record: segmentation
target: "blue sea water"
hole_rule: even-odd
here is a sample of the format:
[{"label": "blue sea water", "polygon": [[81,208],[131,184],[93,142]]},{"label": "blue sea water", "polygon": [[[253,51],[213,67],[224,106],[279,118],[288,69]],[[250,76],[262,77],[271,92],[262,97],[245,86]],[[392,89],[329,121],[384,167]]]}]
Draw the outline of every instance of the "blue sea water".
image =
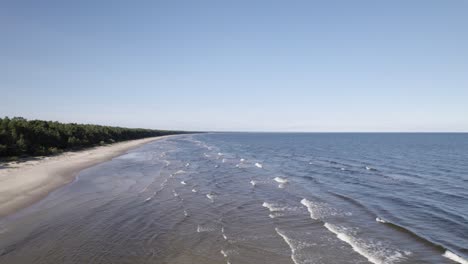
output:
[{"label": "blue sea water", "polygon": [[35,205],[0,221],[0,263],[85,263],[162,263],[436,263],[468,263],[468,134],[442,133],[207,133],[171,137],[150,143],[127,154],[81,172],[76,182],[56,191]]}]

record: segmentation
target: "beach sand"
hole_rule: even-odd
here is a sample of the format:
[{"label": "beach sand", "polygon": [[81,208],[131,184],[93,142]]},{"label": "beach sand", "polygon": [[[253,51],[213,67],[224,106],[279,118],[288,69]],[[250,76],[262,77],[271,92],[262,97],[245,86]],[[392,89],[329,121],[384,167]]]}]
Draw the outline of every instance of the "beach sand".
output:
[{"label": "beach sand", "polygon": [[129,150],[150,142],[165,137],[153,137],[116,143],[109,145],[96,147],[74,152],[66,152],[56,156],[46,157],[20,162],[13,162],[1,164],[0,169],[0,217],[10,214],[19,209],[26,207],[43,198],[52,191],[68,183],[72,182],[79,171],[123,154]]}]

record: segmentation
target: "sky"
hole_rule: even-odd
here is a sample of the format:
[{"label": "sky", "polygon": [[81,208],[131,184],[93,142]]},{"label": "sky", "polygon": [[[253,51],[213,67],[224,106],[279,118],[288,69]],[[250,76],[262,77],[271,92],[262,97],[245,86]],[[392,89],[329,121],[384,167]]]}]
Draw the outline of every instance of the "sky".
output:
[{"label": "sky", "polygon": [[357,0],[298,1],[290,0],[182,1],[178,0],[158,1],[35,1],[8,0],[0,2],[0,116],[21,116],[26,118],[133,127],[213,131],[347,132],[444,131],[468,132],[468,0],[397,0],[393,1]]}]

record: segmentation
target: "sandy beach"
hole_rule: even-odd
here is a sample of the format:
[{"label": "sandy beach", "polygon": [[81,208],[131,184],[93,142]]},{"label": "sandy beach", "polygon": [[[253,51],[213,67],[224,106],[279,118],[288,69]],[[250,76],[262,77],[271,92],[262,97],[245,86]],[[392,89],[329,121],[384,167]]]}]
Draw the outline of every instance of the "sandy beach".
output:
[{"label": "sandy beach", "polygon": [[35,202],[46,196],[52,191],[72,181],[79,171],[123,154],[129,150],[150,142],[165,137],[153,137],[116,143],[111,145],[101,146],[74,152],[66,152],[56,156],[46,157],[20,162],[13,162],[0,164],[0,217],[10,214]]}]

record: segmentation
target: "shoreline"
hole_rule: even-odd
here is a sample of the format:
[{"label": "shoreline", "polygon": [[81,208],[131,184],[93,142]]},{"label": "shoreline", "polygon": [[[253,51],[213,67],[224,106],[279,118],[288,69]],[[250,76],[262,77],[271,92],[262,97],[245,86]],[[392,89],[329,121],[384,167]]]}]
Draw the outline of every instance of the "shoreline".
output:
[{"label": "shoreline", "polygon": [[56,156],[43,157],[35,160],[20,162],[8,162],[9,166],[4,168],[0,168],[0,218],[7,216],[19,210],[27,207],[44,198],[53,191],[73,181],[80,171],[124,154],[128,151],[153,141],[168,137],[169,135],[120,142],[109,145],[90,148],[74,152],[65,152]]}]

